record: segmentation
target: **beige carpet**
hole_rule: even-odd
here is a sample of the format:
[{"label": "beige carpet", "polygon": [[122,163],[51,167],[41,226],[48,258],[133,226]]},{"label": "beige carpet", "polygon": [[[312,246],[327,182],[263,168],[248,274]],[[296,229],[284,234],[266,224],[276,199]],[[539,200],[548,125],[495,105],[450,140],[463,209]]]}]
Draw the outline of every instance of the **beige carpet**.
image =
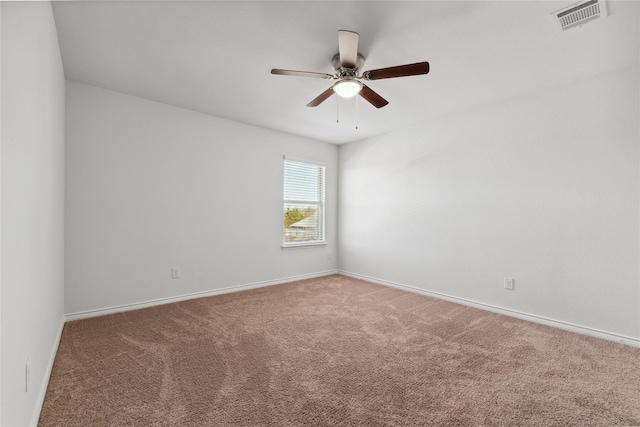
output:
[{"label": "beige carpet", "polygon": [[534,425],[539,426],[640,425],[640,350],[341,276],[326,277],[66,323],[40,419],[40,426],[148,426],[323,426],[327,425],[362,426],[469,426],[474,425],[501,426]]}]

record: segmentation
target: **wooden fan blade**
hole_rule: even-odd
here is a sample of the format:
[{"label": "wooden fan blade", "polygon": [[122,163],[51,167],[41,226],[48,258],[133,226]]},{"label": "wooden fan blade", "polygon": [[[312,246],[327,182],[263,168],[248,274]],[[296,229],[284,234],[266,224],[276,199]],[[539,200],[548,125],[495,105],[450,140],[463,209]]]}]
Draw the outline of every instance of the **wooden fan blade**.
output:
[{"label": "wooden fan blade", "polygon": [[307,107],[316,107],[326,100],[327,99],[334,93],[333,88],[334,87],[331,87],[322,93],[308,104],[307,103]]},{"label": "wooden fan blade", "polygon": [[412,64],[390,67],[367,71],[363,73],[363,77],[367,80],[375,80],[409,76],[427,74],[429,71],[429,62],[421,62]]},{"label": "wooden fan blade", "polygon": [[388,104],[388,101],[383,98],[378,94],[367,86],[363,84],[359,95],[372,104],[374,107],[379,108],[383,107]]},{"label": "wooden fan blade", "polygon": [[338,33],[338,38],[340,62],[341,66],[347,68],[355,68],[356,66],[358,50],[359,34],[354,32],[344,30],[340,30]]},{"label": "wooden fan blade", "polygon": [[272,69],[270,74],[281,75],[293,76],[306,77],[316,78],[329,79],[333,79],[335,76],[329,74],[312,72],[300,71],[289,70],[277,69]]}]

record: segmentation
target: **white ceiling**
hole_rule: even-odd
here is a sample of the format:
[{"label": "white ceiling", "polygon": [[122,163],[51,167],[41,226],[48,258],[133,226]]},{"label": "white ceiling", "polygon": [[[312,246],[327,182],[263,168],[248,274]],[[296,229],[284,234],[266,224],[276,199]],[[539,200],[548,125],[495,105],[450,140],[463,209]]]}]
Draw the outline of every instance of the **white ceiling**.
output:
[{"label": "white ceiling", "polygon": [[[425,122],[638,63],[640,48],[640,1],[608,1],[609,16],[559,34],[555,31],[549,14],[572,3],[568,1],[464,1],[384,2],[184,1],[57,2],[53,6],[66,78],[81,82],[241,122],[339,144],[381,134],[414,124]],[[427,75],[368,82],[369,86],[389,101],[389,105],[377,110],[361,98],[343,100],[335,95],[315,109],[304,106],[333,83],[327,80],[271,75],[269,70],[276,68],[332,73],[331,60],[337,49],[337,30],[344,29],[360,33],[360,52],[366,57],[365,70],[429,60],[432,71]]]}]

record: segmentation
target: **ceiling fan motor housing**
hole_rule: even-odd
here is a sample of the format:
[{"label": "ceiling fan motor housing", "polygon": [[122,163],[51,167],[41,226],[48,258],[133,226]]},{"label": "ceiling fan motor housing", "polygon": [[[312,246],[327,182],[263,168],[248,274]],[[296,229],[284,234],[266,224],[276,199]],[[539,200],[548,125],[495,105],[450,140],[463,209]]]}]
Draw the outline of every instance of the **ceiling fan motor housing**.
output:
[{"label": "ceiling fan motor housing", "polygon": [[364,65],[365,60],[364,56],[359,53],[357,54],[356,67],[354,68],[348,68],[341,66],[340,55],[339,53],[333,56],[332,63],[336,73],[336,76],[340,79],[354,79],[358,77],[358,73]]}]

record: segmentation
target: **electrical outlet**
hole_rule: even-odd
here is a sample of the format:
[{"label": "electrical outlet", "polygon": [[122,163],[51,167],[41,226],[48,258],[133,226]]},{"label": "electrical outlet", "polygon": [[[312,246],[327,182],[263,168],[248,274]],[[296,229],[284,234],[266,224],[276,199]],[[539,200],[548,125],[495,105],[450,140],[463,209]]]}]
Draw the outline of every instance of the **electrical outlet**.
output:
[{"label": "electrical outlet", "polygon": [[331,259],[332,258],[332,254],[331,252],[327,252],[327,259]]},{"label": "electrical outlet", "polygon": [[30,378],[31,377],[30,368],[30,357],[26,359],[24,374],[25,384],[24,389],[26,394],[29,390]]},{"label": "electrical outlet", "polygon": [[172,279],[176,279],[180,278],[181,272],[179,267],[173,267],[171,270],[171,275]]},{"label": "electrical outlet", "polygon": [[510,277],[504,277],[504,289],[513,290],[514,290],[514,279]]}]

